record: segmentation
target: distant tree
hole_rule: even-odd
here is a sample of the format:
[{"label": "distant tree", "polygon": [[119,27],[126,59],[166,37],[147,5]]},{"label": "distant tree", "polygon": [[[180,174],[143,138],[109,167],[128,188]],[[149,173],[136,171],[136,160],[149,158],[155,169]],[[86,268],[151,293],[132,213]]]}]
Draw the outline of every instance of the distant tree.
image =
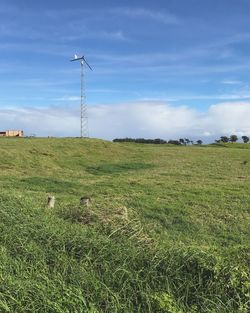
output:
[{"label": "distant tree", "polygon": [[222,140],[219,139],[215,140],[215,143],[220,143],[221,141]]},{"label": "distant tree", "polygon": [[170,140],[169,139],[168,144],[181,145],[180,141],[176,140]]},{"label": "distant tree", "polygon": [[184,139],[182,138],[179,139],[180,144],[186,145],[184,144],[186,144]]},{"label": "distant tree", "polygon": [[242,139],[244,143],[248,143],[249,141],[249,137],[247,136],[242,136]]},{"label": "distant tree", "polygon": [[168,143],[164,140],[159,138],[155,139],[154,138],[154,143],[157,144],[164,144]]},{"label": "distant tree", "polygon": [[113,139],[113,142],[131,142],[147,144],[165,144],[168,142],[164,140],[159,138],[155,139],[135,138],[137,139],[133,138],[117,138]]},{"label": "distant tree", "polygon": [[203,143],[203,141],[202,140],[198,140],[195,142],[199,145],[202,145]]},{"label": "distant tree", "polygon": [[238,138],[237,135],[231,135],[230,138],[230,142],[235,143],[233,142],[237,142]]},{"label": "distant tree", "polygon": [[185,139],[185,143],[188,145],[190,143],[190,139],[186,138]]},{"label": "distant tree", "polygon": [[225,143],[229,142],[229,138],[226,136],[221,136],[220,139],[220,141]]},{"label": "distant tree", "polygon": [[134,142],[134,139],[130,138],[116,138],[112,141],[115,142]]},{"label": "distant tree", "polygon": [[192,139],[190,142],[193,146],[194,142]]}]

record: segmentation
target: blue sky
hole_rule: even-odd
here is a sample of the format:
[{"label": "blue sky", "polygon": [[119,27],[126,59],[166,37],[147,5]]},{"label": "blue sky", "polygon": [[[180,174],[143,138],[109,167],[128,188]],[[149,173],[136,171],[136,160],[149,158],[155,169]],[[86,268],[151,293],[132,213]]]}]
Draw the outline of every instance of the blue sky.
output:
[{"label": "blue sky", "polygon": [[[4,110],[0,116],[0,121],[6,128],[17,126],[26,128],[41,135],[57,134],[68,135],[60,130],[59,126],[39,129],[30,128],[32,114],[40,110],[60,109],[67,114],[77,114],[79,99],[79,65],[68,61],[75,53],[84,54],[94,71],[86,71],[86,87],[90,116],[93,120],[92,134],[101,138],[104,130],[96,131],[96,118],[105,110],[112,115],[113,110],[125,105],[141,108],[141,103],[152,106],[165,105],[166,109],[185,108],[192,112],[208,115],[214,105],[226,103],[248,109],[250,97],[250,18],[250,0],[197,0],[133,1],[68,1],[48,0],[38,1],[26,0],[20,1],[14,0],[10,1],[0,0],[0,108]],[[245,117],[243,130],[231,120],[229,128],[221,128],[220,133],[235,132],[241,134],[248,132],[249,117]],[[7,110],[30,110],[25,123]],[[129,118],[134,112],[127,116],[127,121],[118,132],[121,136],[129,134]],[[164,132],[145,132],[146,136],[169,135],[167,128]],[[201,129],[197,136],[202,136],[206,133],[215,136],[210,130]],[[110,138],[117,135],[117,128],[103,137]],[[135,135],[144,135],[143,126],[139,131],[135,128]],[[118,123],[124,114],[114,117],[114,123]],[[190,129],[190,136],[195,136]],[[157,116],[153,117],[157,124]],[[109,122],[105,120],[103,127]],[[176,135],[183,134],[177,131]]]}]

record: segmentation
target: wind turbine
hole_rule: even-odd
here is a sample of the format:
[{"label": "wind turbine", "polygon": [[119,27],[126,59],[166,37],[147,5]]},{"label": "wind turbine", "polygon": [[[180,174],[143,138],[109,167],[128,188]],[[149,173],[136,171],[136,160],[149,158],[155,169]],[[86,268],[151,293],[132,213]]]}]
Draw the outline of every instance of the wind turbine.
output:
[{"label": "wind turbine", "polygon": [[84,78],[84,65],[88,65],[87,66],[92,72],[93,70],[90,65],[86,61],[84,56],[80,56],[80,57],[75,54],[73,59],[70,60],[71,62],[76,61],[80,61],[81,71],[81,84],[80,88],[81,88],[80,107],[81,112],[80,115],[80,136],[81,138],[85,137],[89,137],[88,120],[87,107],[85,99],[87,97],[85,97]]}]

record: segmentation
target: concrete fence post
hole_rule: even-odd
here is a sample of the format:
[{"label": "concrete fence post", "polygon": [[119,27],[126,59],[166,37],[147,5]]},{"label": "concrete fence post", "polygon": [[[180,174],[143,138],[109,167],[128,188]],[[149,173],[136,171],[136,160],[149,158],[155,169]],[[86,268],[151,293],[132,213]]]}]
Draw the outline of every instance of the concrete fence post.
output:
[{"label": "concrete fence post", "polygon": [[55,196],[50,196],[49,195],[47,204],[48,208],[54,208],[55,202]]},{"label": "concrete fence post", "polygon": [[81,205],[85,205],[85,206],[89,207],[91,203],[91,199],[88,197],[85,196],[80,198],[80,203]]}]

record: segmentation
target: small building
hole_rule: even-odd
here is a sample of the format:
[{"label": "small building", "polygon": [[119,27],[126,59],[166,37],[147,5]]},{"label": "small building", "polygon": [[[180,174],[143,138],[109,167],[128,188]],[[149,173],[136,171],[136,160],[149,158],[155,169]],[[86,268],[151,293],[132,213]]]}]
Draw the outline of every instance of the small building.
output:
[{"label": "small building", "polygon": [[4,131],[0,131],[0,137],[24,137],[24,133],[23,130],[8,130]]}]

